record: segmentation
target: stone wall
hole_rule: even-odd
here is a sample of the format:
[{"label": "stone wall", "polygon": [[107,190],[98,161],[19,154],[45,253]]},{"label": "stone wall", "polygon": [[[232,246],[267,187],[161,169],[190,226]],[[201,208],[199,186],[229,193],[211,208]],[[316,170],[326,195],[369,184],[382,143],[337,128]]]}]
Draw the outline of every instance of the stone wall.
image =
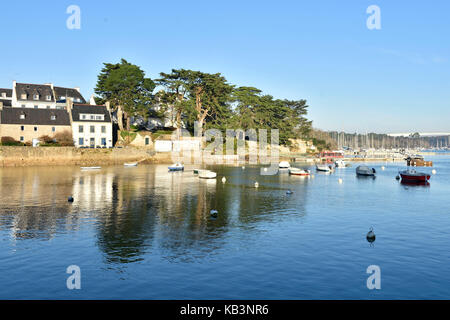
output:
[{"label": "stone wall", "polygon": [[5,146],[0,146],[0,167],[15,166],[35,166],[70,165],[83,165],[87,166],[96,165],[107,165],[122,164],[125,162],[135,162],[135,161],[151,163],[170,163],[171,159],[164,156],[155,155],[153,151],[143,148],[128,147],[108,149],[80,149],[73,147],[27,147]]}]

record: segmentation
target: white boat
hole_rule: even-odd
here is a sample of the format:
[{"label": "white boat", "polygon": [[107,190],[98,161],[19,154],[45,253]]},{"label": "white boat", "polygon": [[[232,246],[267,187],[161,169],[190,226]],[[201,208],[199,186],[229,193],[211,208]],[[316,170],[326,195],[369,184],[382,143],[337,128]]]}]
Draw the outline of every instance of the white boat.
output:
[{"label": "white boat", "polygon": [[282,169],[286,169],[290,168],[290,166],[289,162],[285,161],[281,161],[279,164],[279,168]]},{"label": "white boat", "polygon": [[169,171],[183,171],[185,166],[180,163],[176,163],[174,164],[173,165],[168,167]]},{"label": "white boat", "polygon": [[134,167],[138,165],[138,162],[133,162],[135,163],[124,163],[124,166],[127,167]]},{"label": "white boat", "polygon": [[336,160],[335,162],[335,166],[338,168],[345,168],[346,166],[346,164],[344,160]]},{"label": "white boat", "polygon": [[309,176],[310,174],[311,173],[307,170],[296,168],[291,168],[289,169],[289,173],[290,175],[305,176]]},{"label": "white boat", "polygon": [[217,173],[209,170],[199,170],[198,174],[199,176],[199,178],[206,179],[213,179],[217,177]]},{"label": "white boat", "polygon": [[316,165],[316,167],[317,172],[318,171],[325,172],[330,172],[332,171],[332,167],[330,165],[324,164],[320,164]]},{"label": "white boat", "polygon": [[81,167],[82,170],[97,170],[102,168],[99,166],[92,166],[90,167]]},{"label": "white boat", "polygon": [[356,174],[359,176],[375,176],[376,172],[377,171],[373,168],[370,168],[364,165],[363,165],[356,167]]}]

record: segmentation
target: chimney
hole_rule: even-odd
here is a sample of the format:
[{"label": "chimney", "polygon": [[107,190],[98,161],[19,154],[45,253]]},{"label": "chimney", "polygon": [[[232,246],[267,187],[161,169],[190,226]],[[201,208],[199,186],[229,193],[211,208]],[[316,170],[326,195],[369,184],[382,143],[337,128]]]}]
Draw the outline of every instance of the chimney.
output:
[{"label": "chimney", "polygon": [[68,98],[67,96],[66,104],[66,108],[69,113],[71,113],[71,111],[73,108],[73,100],[72,98]]},{"label": "chimney", "polygon": [[110,106],[110,102],[108,100],[105,104],[106,108],[107,108],[108,112],[111,112]]},{"label": "chimney", "polygon": [[3,110],[3,102],[0,101],[0,111]]}]

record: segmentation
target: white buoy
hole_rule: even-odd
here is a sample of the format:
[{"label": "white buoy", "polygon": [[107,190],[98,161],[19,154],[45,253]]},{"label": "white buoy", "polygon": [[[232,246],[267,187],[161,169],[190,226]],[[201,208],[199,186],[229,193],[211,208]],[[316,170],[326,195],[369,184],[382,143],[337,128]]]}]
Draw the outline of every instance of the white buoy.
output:
[{"label": "white buoy", "polygon": [[344,183],[343,182],[343,181],[340,177],[338,180],[339,185],[340,184]]},{"label": "white buoy", "polygon": [[433,176],[434,175],[437,173],[435,169],[433,169],[432,172]]},{"label": "white buoy", "polygon": [[211,209],[210,214],[212,217],[217,217],[218,213],[218,211],[216,210],[212,210]]},{"label": "white buoy", "polygon": [[258,188],[259,187],[259,183],[257,182],[255,182],[254,185],[255,188]]},{"label": "white buoy", "polygon": [[267,168],[262,169],[265,171],[263,172],[267,172]]},{"label": "white buoy", "polygon": [[384,165],[383,167],[382,165],[381,170],[383,170],[384,172],[385,168]]},{"label": "white buoy", "polygon": [[226,178],[224,176],[222,179],[222,183],[225,183],[226,182]]},{"label": "white buoy", "polygon": [[245,170],[245,166],[242,166],[242,170]]}]

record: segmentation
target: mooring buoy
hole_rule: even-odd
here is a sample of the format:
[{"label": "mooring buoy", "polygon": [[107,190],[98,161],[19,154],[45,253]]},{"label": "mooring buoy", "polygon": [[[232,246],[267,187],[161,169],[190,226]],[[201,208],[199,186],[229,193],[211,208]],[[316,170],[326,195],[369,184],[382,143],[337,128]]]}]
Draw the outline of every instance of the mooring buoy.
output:
[{"label": "mooring buoy", "polygon": [[371,243],[375,241],[376,237],[373,231],[373,228],[371,227],[369,232],[367,233],[366,237],[367,241]]},{"label": "mooring buoy", "polygon": [[255,188],[258,188],[259,187],[259,183],[257,182],[255,182],[254,185]]},{"label": "mooring buoy", "polygon": [[74,200],[75,199],[71,196],[68,197],[68,202],[73,202]]},{"label": "mooring buoy", "polygon": [[216,210],[212,210],[211,209],[210,214],[212,217],[217,217],[218,213],[218,211]]},{"label": "mooring buoy", "polygon": [[438,172],[434,169],[432,171],[433,176],[434,175]]},{"label": "mooring buoy", "polygon": [[226,181],[226,177],[223,177],[222,179],[222,183],[225,183]]}]

